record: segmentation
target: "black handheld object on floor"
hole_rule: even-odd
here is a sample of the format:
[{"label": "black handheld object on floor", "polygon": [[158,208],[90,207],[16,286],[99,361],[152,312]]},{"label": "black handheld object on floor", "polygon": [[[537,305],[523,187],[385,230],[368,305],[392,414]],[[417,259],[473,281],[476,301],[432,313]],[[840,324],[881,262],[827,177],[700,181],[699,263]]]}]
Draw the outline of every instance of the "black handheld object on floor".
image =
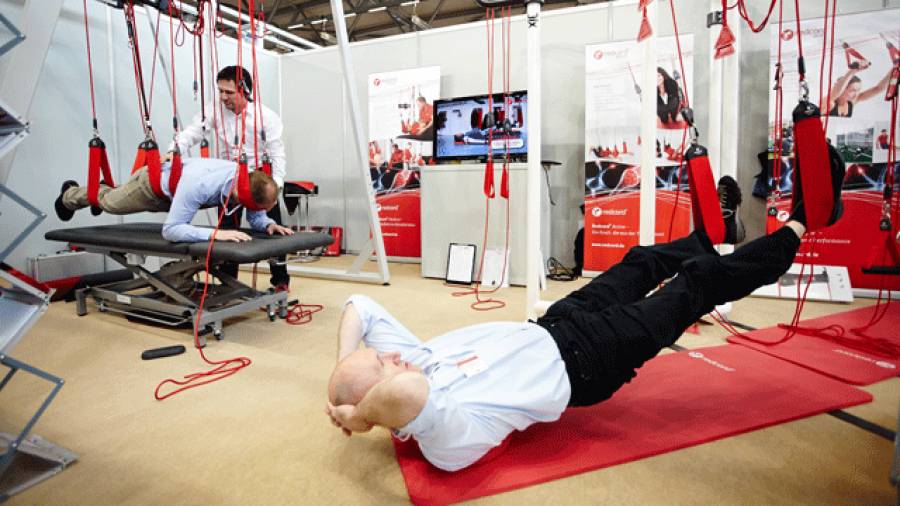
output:
[{"label": "black handheld object on floor", "polygon": [[175,345],[166,347],[151,349],[144,351],[140,357],[144,360],[149,360],[171,356],[181,354],[185,352],[185,347],[182,345]]}]

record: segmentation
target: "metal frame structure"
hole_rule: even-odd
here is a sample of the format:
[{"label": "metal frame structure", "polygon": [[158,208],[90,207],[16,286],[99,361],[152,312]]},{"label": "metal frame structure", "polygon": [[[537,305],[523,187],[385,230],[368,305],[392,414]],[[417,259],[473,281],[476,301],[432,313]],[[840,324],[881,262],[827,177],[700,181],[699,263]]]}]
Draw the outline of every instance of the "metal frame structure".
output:
[{"label": "metal frame structure", "polygon": [[[221,284],[210,286],[211,291],[205,302],[202,313],[197,302],[172,283],[174,279],[190,280],[192,291],[194,287],[193,276],[205,269],[203,261],[188,255],[117,248],[113,251],[96,245],[70,242],[69,245],[85,251],[103,254],[120,264],[135,275],[134,279],[76,290],[76,313],[80,316],[87,314],[87,298],[93,298],[100,312],[111,311],[158,324],[175,327],[189,322],[198,328],[212,333],[217,340],[223,339],[223,320],[257,310],[261,307],[266,307],[270,321],[274,321],[276,316],[286,317],[288,292],[260,292],[224,273],[216,266],[210,266],[209,273],[217,278]],[[161,267],[159,271],[152,272],[140,265],[129,261],[129,253],[142,257],[148,254],[178,260]],[[201,347],[206,345],[205,335],[199,335],[199,343]]]},{"label": "metal frame structure", "polygon": [[11,50],[13,48],[20,43],[25,40],[25,36],[4,16],[0,12],[0,23],[8,29],[13,35],[11,39],[0,46],[0,56]]},{"label": "metal frame structure", "polygon": [[[0,477],[4,477],[7,470],[13,470],[10,474],[11,478],[5,488],[0,489],[0,502],[60,472],[77,459],[77,455],[63,448],[57,446],[35,435],[27,436],[64,384],[63,379],[0,353],[0,364],[10,369],[0,383],[0,392],[6,386],[17,371],[21,370],[45,380],[53,384],[53,388],[17,436],[0,432],[0,449],[6,448],[0,456]],[[33,464],[18,470],[16,465],[20,460],[27,460],[28,456],[40,458],[43,465],[41,470],[36,473],[33,469]]]},{"label": "metal frame structure", "polygon": [[[29,433],[53,400],[64,383],[62,379],[9,356],[10,351],[46,311],[50,302],[50,293],[5,265],[0,265],[0,363],[9,370],[0,382],[0,392],[20,369],[51,383],[53,387],[40,406],[17,435],[0,433],[0,481],[4,485],[0,490],[0,503],[19,492],[60,472],[77,459],[75,454]],[[22,21],[27,30],[20,31],[0,14],[0,22],[14,34],[14,38],[0,47],[0,56],[21,44],[7,63],[9,68],[15,68],[17,72],[5,72],[0,79],[0,96],[6,97],[6,101],[0,101],[0,115],[3,119],[0,129],[0,197],[5,196],[32,214],[35,218],[20,231],[0,253],[0,263],[33,231],[46,215],[6,186],[11,166],[11,159],[16,147],[28,135],[28,123],[15,110],[27,112],[30,108],[62,4],[62,0],[30,0],[24,5]],[[30,34],[27,40],[23,32]]]},{"label": "metal frame structure", "polygon": [[[288,272],[309,277],[347,281],[356,281],[388,285],[390,277],[381,227],[377,211],[374,190],[368,183],[370,176],[368,162],[366,133],[363,125],[359,99],[343,8],[342,0],[330,0],[333,14],[336,24],[336,31],[341,59],[345,89],[350,103],[351,123],[356,149],[357,164],[361,180],[365,181],[367,209],[371,237],[362,247],[353,263],[346,270],[295,265],[287,265]],[[363,272],[364,264],[371,258],[373,250],[378,269],[378,272]],[[269,269],[267,265],[263,265],[263,270]]]}]

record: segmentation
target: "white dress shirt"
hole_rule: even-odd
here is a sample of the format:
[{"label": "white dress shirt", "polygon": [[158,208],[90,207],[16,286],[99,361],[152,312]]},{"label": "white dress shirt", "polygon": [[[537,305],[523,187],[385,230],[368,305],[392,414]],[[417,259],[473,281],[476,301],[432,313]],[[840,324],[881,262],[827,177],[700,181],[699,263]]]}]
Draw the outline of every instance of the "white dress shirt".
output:
[{"label": "white dress shirt", "polygon": [[380,352],[399,351],[402,359],[422,368],[428,382],[429,392],[425,406],[413,420],[394,433],[400,437],[413,436],[427,460],[440,469],[454,471],[471,465],[504,440],[514,430],[523,430],[534,423],[556,421],[566,408],[571,394],[569,379],[556,343],[543,327],[528,322],[496,322],[464,327],[422,342],[382,307],[367,297],[355,294],[348,300],[360,315],[364,343]]},{"label": "white dress shirt", "polygon": [[[217,129],[213,114],[207,113],[206,122],[207,138],[210,144],[211,157],[237,160],[240,154],[234,145],[235,133],[240,126],[241,117],[217,103],[208,104],[206,110],[211,112],[215,107],[221,127]],[[283,188],[286,171],[285,149],[282,137],[283,131],[283,124],[279,116],[265,105],[261,105],[262,121],[257,120],[257,142],[261,142],[261,128],[265,128],[266,142],[265,146],[272,164],[272,176],[279,188]],[[176,139],[181,153],[186,156],[188,148],[200,144],[204,131],[200,113],[197,113],[190,125],[180,131]],[[248,166],[251,171],[257,168],[254,149],[254,129],[253,120],[257,113],[257,106],[252,102],[248,102],[246,108],[244,151],[248,158]],[[262,157],[263,147],[260,143],[259,152]],[[168,149],[174,148],[174,142]],[[221,116],[218,115],[218,110],[222,112]]]}]

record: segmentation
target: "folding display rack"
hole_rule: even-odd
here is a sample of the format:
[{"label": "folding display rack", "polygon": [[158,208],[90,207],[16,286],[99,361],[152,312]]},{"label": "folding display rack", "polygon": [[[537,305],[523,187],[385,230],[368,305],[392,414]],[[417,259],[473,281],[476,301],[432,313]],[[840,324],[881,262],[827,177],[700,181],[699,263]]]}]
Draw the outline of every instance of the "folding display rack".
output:
[{"label": "folding display rack", "polygon": [[[0,395],[18,371],[23,371],[49,382],[53,387],[21,430],[14,434],[0,432],[0,502],[60,472],[77,459],[76,455],[30,432],[62,387],[64,381],[60,378],[10,356],[10,352],[48,309],[52,290],[9,266],[3,262],[47,216],[5,185],[11,164],[8,159],[0,162],[0,199],[4,198],[33,215],[30,222],[16,227],[19,232],[5,245],[0,245],[0,345],[0,363],[8,369],[0,381]],[[38,6],[38,2],[32,0],[25,4],[23,22],[28,26],[35,21],[40,25],[35,38],[26,41],[24,34],[0,13],[0,24],[14,36],[9,41],[0,43],[0,57],[20,43],[25,42],[22,57],[38,54],[41,58],[30,63],[30,69],[0,83],[0,92],[13,94],[17,109],[28,110],[33,96],[33,90],[46,54],[57,16],[46,11],[60,8],[61,1],[57,0]],[[14,152],[16,146],[28,136],[29,124],[7,101],[0,100],[0,159]],[[19,65],[15,57],[10,66]],[[1,402],[0,406],[12,406]]]}]

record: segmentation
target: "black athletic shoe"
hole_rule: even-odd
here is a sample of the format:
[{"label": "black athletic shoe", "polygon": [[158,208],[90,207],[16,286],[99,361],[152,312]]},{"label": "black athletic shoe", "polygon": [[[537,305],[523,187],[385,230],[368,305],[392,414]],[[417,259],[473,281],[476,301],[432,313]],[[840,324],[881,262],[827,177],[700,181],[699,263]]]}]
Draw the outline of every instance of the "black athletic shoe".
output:
[{"label": "black athletic shoe", "polygon": [[742,242],[746,236],[744,226],[739,216],[739,206],[742,201],[742,196],[741,191],[736,181],[730,176],[726,175],[721,177],[718,183],[717,189],[722,213],[725,224],[725,235],[724,242],[728,244],[736,244]]},{"label": "black athletic shoe", "polygon": [[74,215],[75,211],[68,208],[63,204],[63,194],[70,188],[78,186],[78,183],[72,180],[67,180],[62,185],[59,196],[57,198],[54,203],[55,211],[58,217],[62,221],[70,221]]},{"label": "black athletic shoe", "polygon": [[[830,226],[839,220],[843,213],[843,206],[841,198],[841,193],[846,170],[846,165],[838,151],[830,144],[828,144],[832,185],[833,189],[833,206],[831,215],[826,226]],[[794,220],[806,225],[806,219],[803,198],[802,186],[800,180],[799,168],[795,168],[794,184],[792,194],[792,211],[790,219]]]}]

